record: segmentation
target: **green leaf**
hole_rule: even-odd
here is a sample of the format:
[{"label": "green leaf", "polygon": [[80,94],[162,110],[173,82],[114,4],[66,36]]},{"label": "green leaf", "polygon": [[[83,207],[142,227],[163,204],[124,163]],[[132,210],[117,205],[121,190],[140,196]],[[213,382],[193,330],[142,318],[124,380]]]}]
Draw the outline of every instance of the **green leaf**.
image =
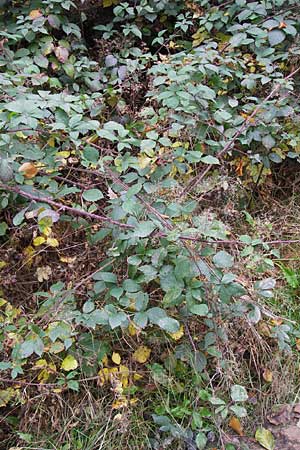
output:
[{"label": "green leaf", "polygon": [[180,325],[178,321],[177,320],[170,317],[165,317],[157,320],[156,323],[160,328],[170,333],[174,333],[178,331],[180,327]]},{"label": "green leaf", "polygon": [[201,158],[201,162],[205,163],[206,164],[219,165],[220,163],[218,159],[218,158],[215,157],[211,155],[206,155],[208,156],[205,156]]},{"label": "green leaf", "polygon": [[232,411],[235,415],[236,416],[240,418],[243,418],[247,416],[247,410],[243,407],[238,405],[234,405],[229,407],[230,411]]},{"label": "green leaf", "polygon": [[75,75],[75,68],[73,64],[68,63],[64,63],[63,66],[63,68],[67,76],[73,79]]},{"label": "green leaf", "polygon": [[207,438],[206,436],[203,432],[199,432],[196,437],[196,444],[198,449],[200,450],[204,450],[206,446],[207,442]]},{"label": "green leaf", "polygon": [[113,313],[109,315],[109,324],[112,330],[120,326],[126,322],[127,321],[127,317],[125,313],[121,312],[119,313]]},{"label": "green leaf", "polygon": [[142,329],[146,327],[148,322],[148,316],[146,312],[139,312],[135,314],[133,319],[135,324],[140,328],[142,328]]},{"label": "green leaf", "polygon": [[247,400],[248,399],[248,395],[246,390],[245,387],[244,387],[240,385],[233,385],[231,388],[231,397],[234,402],[243,402]]},{"label": "green leaf", "polygon": [[95,163],[99,160],[99,150],[93,147],[89,146],[87,146],[83,151],[83,157],[88,161]]},{"label": "green leaf", "polygon": [[207,316],[209,311],[208,306],[205,304],[195,304],[197,305],[192,305],[189,309],[191,313],[200,316]]},{"label": "green leaf", "polygon": [[103,198],[103,193],[98,189],[90,189],[86,191],[83,192],[82,196],[86,201],[97,201]]},{"label": "green leaf", "polygon": [[136,227],[134,231],[134,236],[143,238],[148,236],[154,231],[155,227],[155,225],[150,221],[143,221],[145,222],[140,222]]},{"label": "green leaf", "polygon": [[278,29],[274,29],[274,30],[269,31],[268,35],[268,39],[271,46],[275,46],[279,44],[284,41],[286,36],[284,32]]},{"label": "green leaf", "polygon": [[233,263],[234,263],[234,259],[230,254],[225,251],[220,251],[213,257],[213,261],[217,268],[228,268],[232,267]]},{"label": "green leaf", "polygon": [[38,355],[39,356],[41,356],[44,350],[44,346],[43,342],[39,336],[35,334],[31,334],[21,345],[20,351],[21,353],[21,358],[26,358],[30,356],[34,353]]},{"label": "green leaf", "polygon": [[0,236],[4,236],[5,235],[8,228],[8,224],[7,226],[6,222],[0,222]]},{"label": "green leaf", "polygon": [[255,434],[255,438],[259,443],[259,444],[267,450],[274,450],[275,446],[275,441],[274,437],[271,432],[267,429],[261,427],[257,429]]},{"label": "green leaf", "polygon": [[78,363],[76,359],[71,355],[67,355],[62,362],[61,366],[61,370],[62,369],[66,371],[69,371],[74,370],[78,367]]},{"label": "green leaf", "polygon": [[70,325],[66,323],[61,321],[62,322],[54,322],[50,323],[47,329],[47,332],[49,337],[52,342],[55,342],[59,337],[62,341],[70,337],[72,333]]},{"label": "green leaf", "polygon": [[5,183],[9,181],[13,178],[13,171],[11,166],[9,162],[6,158],[0,158],[0,180]]},{"label": "green leaf", "polygon": [[163,299],[163,303],[165,307],[173,306],[177,304],[176,301],[181,295],[182,291],[182,288],[174,287],[167,291]]}]

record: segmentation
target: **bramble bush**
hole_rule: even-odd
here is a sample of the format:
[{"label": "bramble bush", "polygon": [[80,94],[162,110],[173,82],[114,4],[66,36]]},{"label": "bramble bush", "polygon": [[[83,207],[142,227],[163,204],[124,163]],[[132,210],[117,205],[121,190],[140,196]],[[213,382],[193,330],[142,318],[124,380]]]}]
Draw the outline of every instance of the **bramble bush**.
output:
[{"label": "bramble bush", "polygon": [[[113,408],[128,407],[135,382],[129,379],[129,367],[111,345],[111,339],[128,334],[142,344],[133,360],[140,364],[148,362],[151,350],[146,346],[149,335],[168,336],[175,345],[175,365],[183,361],[207,387],[207,375],[219,364],[225,367],[220,344],[228,339],[222,321],[240,320],[255,326],[269,316],[264,308],[260,308],[260,299],[272,297],[276,280],[269,275],[279,251],[255,232],[231,238],[231,225],[213,214],[206,214],[198,200],[204,176],[211,172],[226,194],[231,178],[225,175],[227,168],[246,186],[264,181],[276,165],[289,158],[299,162],[300,142],[298,119],[299,14],[296,0],[222,1],[102,1],[37,0],[1,2],[0,58],[1,74],[0,124],[1,238],[4,247],[15,246],[16,234],[23,237],[21,271],[30,272],[34,288],[25,303],[6,294],[9,290],[4,282],[1,302],[1,378],[14,382],[0,391],[0,406],[22,403],[22,382],[48,385],[58,392],[81,391],[81,380],[94,376],[103,386],[114,376],[120,388]],[[244,418],[248,411],[242,405],[248,397],[245,387],[232,384],[230,397],[217,398],[209,388],[201,388],[199,396],[200,411],[171,412],[162,407],[153,419],[162,431],[191,440],[195,431],[197,448],[204,449],[217,415],[224,421],[229,414]],[[79,234],[87,255],[84,274],[75,257],[65,249],[64,238],[68,234]],[[291,325],[274,320],[270,331],[282,350],[288,350],[292,336],[298,333]],[[247,264],[256,268],[256,282],[250,284],[241,277],[241,267]],[[192,431],[174,425],[171,417],[192,416]],[[155,363],[150,370],[159,383],[164,383],[166,367]],[[191,323],[203,334],[193,346],[188,332]],[[0,267],[4,277],[9,273],[11,261],[4,256]],[[113,368],[107,361],[112,356]]]}]

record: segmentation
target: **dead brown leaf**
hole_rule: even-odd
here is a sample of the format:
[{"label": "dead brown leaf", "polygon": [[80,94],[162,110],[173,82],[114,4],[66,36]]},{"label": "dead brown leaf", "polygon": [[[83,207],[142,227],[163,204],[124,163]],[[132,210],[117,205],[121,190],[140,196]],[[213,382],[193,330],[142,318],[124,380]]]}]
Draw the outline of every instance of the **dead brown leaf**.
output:
[{"label": "dead brown leaf", "polygon": [[243,436],[244,435],[243,430],[243,428],[238,418],[234,416],[230,419],[230,420],[228,424],[230,428],[234,430],[239,436]]}]

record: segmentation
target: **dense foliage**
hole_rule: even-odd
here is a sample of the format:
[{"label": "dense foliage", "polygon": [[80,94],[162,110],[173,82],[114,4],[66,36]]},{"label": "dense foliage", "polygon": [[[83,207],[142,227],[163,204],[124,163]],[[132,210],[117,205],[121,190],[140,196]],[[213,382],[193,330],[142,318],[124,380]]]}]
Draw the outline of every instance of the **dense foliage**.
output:
[{"label": "dense foliage", "polygon": [[[139,2],[47,0],[23,1],[1,1],[0,58],[0,142],[1,272],[3,283],[0,330],[2,388],[0,406],[7,408],[28,403],[35,394],[35,383],[46,398],[75,391],[79,396],[86,379],[104,389],[111,384],[114,394],[112,409],[136,408],[144,394],[143,378],[149,377],[166,390],[172,376],[175,394],[181,395],[185,378],[193,375],[197,399],[194,407],[181,405],[180,411],[159,405],[152,418],[162,432],[203,449],[233,413],[236,418],[246,417],[247,390],[233,379],[216,397],[212,380],[228,368],[222,349],[228,341],[228,323],[239,323],[251,328],[267,322],[270,340],[276,339],[280,349],[287,352],[298,335],[297,327],[276,318],[261,305],[260,298],[272,298],[276,280],[269,274],[280,251],[272,245],[270,230],[233,230],[228,211],[233,200],[240,210],[252,207],[254,190],[285,160],[300,161],[299,108],[299,16],[297,0],[168,1],[144,0]],[[149,361],[157,345],[174,348],[167,359]],[[220,199],[208,211],[201,202],[211,192]],[[251,225],[252,216],[245,210],[244,216]],[[243,268],[247,267],[252,276],[246,277]],[[152,438],[152,448],[159,444]],[[147,363],[147,376],[142,368]]]}]

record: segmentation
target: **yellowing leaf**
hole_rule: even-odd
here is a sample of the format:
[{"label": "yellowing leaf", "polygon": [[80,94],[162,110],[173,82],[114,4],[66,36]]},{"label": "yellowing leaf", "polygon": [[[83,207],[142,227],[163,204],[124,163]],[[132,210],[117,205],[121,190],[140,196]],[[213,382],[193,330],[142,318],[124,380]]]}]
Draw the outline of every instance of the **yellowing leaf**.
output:
[{"label": "yellowing leaf", "polygon": [[275,440],[271,432],[267,429],[261,427],[257,429],[255,434],[255,438],[259,443],[259,444],[267,450],[273,450],[275,446]]},{"label": "yellowing leaf", "polygon": [[55,354],[57,354],[64,350],[64,344],[61,342],[57,341],[53,343],[52,343],[49,349],[49,352]]},{"label": "yellowing leaf", "polygon": [[29,16],[32,20],[34,20],[42,16],[42,13],[40,9],[37,9],[30,11]]},{"label": "yellowing leaf", "polygon": [[48,145],[53,148],[55,147],[55,141],[54,137],[51,137],[47,142]]},{"label": "yellowing leaf", "polygon": [[263,377],[266,382],[271,383],[273,378],[273,376],[272,371],[268,369],[264,369],[263,373]]},{"label": "yellowing leaf", "polygon": [[137,334],[137,330],[133,323],[130,323],[128,327],[128,332],[130,336],[135,336]]},{"label": "yellowing leaf", "polygon": [[33,367],[33,368],[37,369],[41,369],[42,368],[47,367],[48,364],[46,360],[45,359],[41,359],[37,361],[36,362]]},{"label": "yellowing leaf", "polygon": [[78,363],[76,359],[71,355],[67,355],[62,362],[61,366],[61,370],[62,369],[66,371],[69,371],[74,370],[78,367]]},{"label": "yellowing leaf", "polygon": [[4,261],[0,261],[0,270],[6,266],[8,264]]},{"label": "yellowing leaf", "polygon": [[134,352],[133,357],[133,359],[141,364],[146,362],[149,358],[152,350],[145,346],[141,346]]},{"label": "yellowing leaf", "polygon": [[0,298],[0,307],[6,304],[7,304],[7,300],[6,300],[2,298]]},{"label": "yellowing leaf", "polygon": [[54,51],[55,55],[57,58],[59,62],[64,63],[68,60],[69,54],[69,52],[67,48],[60,46],[56,47],[55,47]]},{"label": "yellowing leaf", "polygon": [[49,245],[51,247],[58,247],[59,245],[59,243],[57,239],[53,238],[47,238],[47,242],[46,240],[47,245]]},{"label": "yellowing leaf", "polygon": [[26,162],[28,163],[24,163],[19,167],[18,171],[23,173],[24,177],[28,179],[34,178],[35,176],[38,172],[38,168],[31,162]]},{"label": "yellowing leaf", "polygon": [[33,241],[34,246],[36,247],[41,245],[45,242],[45,238],[41,236],[37,236],[39,237],[36,237]]},{"label": "yellowing leaf", "polygon": [[173,340],[177,341],[177,340],[181,339],[181,338],[184,334],[184,329],[183,325],[181,325],[178,331],[173,333],[169,333],[169,334]]},{"label": "yellowing leaf", "polygon": [[118,365],[121,363],[121,357],[119,353],[113,352],[112,356],[111,358],[114,363]]},{"label": "yellowing leaf", "polygon": [[141,169],[145,169],[152,161],[152,158],[149,158],[148,156],[141,154],[138,158],[138,164]]},{"label": "yellowing leaf", "polygon": [[45,236],[49,236],[51,234],[52,230],[50,226],[41,226],[41,224],[39,224],[39,226],[41,230]]},{"label": "yellowing leaf", "polygon": [[41,370],[37,377],[41,384],[46,382],[49,378],[50,376],[50,372],[46,369],[42,369],[44,370]]},{"label": "yellowing leaf", "polygon": [[234,430],[238,435],[243,436],[243,429],[241,424],[238,418],[233,416],[230,420],[228,424],[230,428]]},{"label": "yellowing leaf", "polygon": [[0,391],[0,407],[3,407],[7,405],[11,399],[15,397],[16,393],[16,390],[13,388],[7,388],[9,389],[1,390]]}]

